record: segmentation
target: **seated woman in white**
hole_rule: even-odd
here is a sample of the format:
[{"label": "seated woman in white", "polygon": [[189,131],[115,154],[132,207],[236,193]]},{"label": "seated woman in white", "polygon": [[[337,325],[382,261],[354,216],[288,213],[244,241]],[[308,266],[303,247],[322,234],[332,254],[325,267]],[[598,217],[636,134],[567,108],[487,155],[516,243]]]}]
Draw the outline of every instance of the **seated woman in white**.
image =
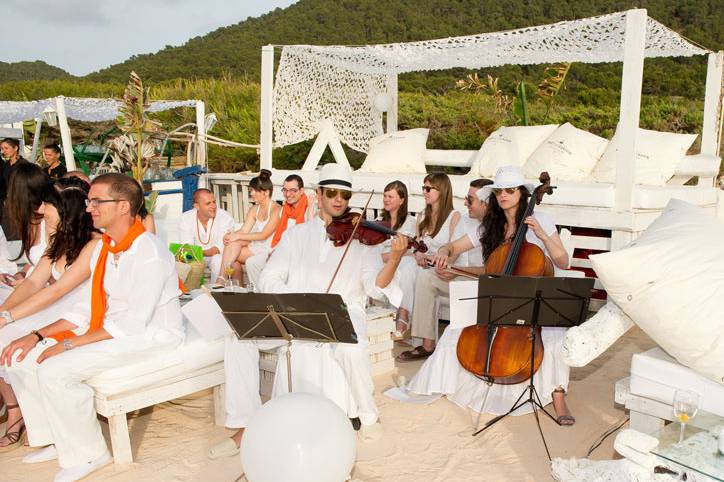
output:
[{"label": "seated woman in white", "polygon": [[[416,237],[416,227],[415,218],[408,213],[408,191],[406,185],[401,181],[395,180],[385,186],[383,196],[383,211],[378,220],[384,223],[393,230],[412,238]],[[409,337],[409,318],[412,311],[412,296],[408,296],[402,299],[402,304],[398,307],[396,319],[396,328],[392,335],[393,341],[399,341]],[[418,268],[416,259],[410,250],[407,255],[403,256],[397,269],[396,276],[398,280],[411,276],[415,276]],[[383,262],[387,262],[391,246],[392,237],[383,244]]]},{"label": "seated woman in white", "polygon": [[[280,220],[281,208],[277,203],[272,200],[273,184],[270,179],[271,172],[263,168],[259,175],[251,179],[249,184],[251,197],[256,205],[250,208],[246,215],[244,223],[240,229],[224,236],[224,250],[222,256],[222,267],[227,277],[231,276],[237,280],[241,281],[241,266],[252,256],[270,253],[273,235]],[[220,274],[217,283],[223,284],[224,280]]]},{"label": "seated woman in white", "polygon": [[[417,239],[426,245],[428,249],[427,253],[415,253],[416,267],[408,272],[399,271],[398,281],[403,291],[403,306],[413,307],[414,302],[415,284],[419,270],[428,268],[431,259],[440,247],[460,237],[462,226],[460,213],[454,210],[452,201],[453,197],[452,186],[449,177],[443,173],[430,173],[424,179],[422,188],[426,206],[425,211],[418,216],[417,231]],[[398,361],[408,361],[426,357],[433,352],[435,346],[436,334],[427,328],[416,325],[413,318],[411,328],[412,336],[422,338],[423,344],[411,350],[405,351],[398,356]]]},{"label": "seated woman in white", "polygon": [[[539,246],[558,268],[566,268],[569,259],[552,220],[547,215],[537,212],[532,216],[521,220],[534,185],[526,184],[519,167],[507,166],[498,170],[494,184],[480,189],[480,199],[489,202],[483,222],[482,247],[485,260],[497,247],[513,238],[521,221],[528,226],[526,241]],[[497,414],[506,413],[523,391],[528,382],[512,385],[488,385],[462,368],[457,358],[456,349],[461,330],[447,329],[439,341],[439,346],[407,386],[408,391],[421,394],[445,394],[453,402],[476,411]],[[553,402],[558,421],[563,425],[572,425],[575,421],[566,404],[564,396],[569,382],[569,367],[562,360],[561,348],[566,328],[542,328],[542,340],[545,350],[543,361],[533,379],[543,405]],[[527,413],[531,408],[526,404],[514,414]]]},{"label": "seated woman in white", "polygon": [[[16,339],[44,326],[51,320],[59,318],[87,295],[87,286],[90,276],[90,258],[98,236],[94,229],[90,215],[85,211],[88,188],[82,181],[75,179],[61,179],[55,186],[48,184],[41,193],[42,203],[40,207],[31,211],[42,213],[45,223],[52,234],[52,241],[46,252],[30,275],[4,304],[0,305],[0,350]],[[0,368],[0,393],[8,408],[8,432],[0,440],[0,451],[19,446],[23,438],[23,420],[12,388],[6,383],[5,366]],[[18,192],[18,185],[11,185],[11,192]],[[28,164],[41,172],[39,167]],[[10,212],[14,211],[11,203]]]}]

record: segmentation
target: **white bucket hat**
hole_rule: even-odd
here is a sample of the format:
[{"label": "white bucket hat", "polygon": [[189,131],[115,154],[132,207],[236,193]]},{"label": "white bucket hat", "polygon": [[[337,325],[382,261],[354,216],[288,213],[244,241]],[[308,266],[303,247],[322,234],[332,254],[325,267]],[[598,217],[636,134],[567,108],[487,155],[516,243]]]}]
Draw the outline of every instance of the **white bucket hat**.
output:
[{"label": "white bucket hat", "polygon": [[319,187],[352,191],[352,173],[348,168],[337,163],[329,163],[322,166],[317,185]]},{"label": "white bucket hat", "polygon": [[522,186],[526,188],[530,194],[535,189],[535,185],[526,181],[519,167],[513,166],[502,166],[496,173],[494,183],[483,187],[476,192],[476,195],[480,201],[487,202],[494,188],[495,189],[499,189],[512,188]]}]

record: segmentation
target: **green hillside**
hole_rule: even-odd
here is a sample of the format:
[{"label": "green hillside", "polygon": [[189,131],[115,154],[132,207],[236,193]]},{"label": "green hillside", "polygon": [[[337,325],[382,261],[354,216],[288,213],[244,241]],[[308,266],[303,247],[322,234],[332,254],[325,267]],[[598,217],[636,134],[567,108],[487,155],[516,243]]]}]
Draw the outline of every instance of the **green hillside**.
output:
[{"label": "green hillside", "polygon": [[71,79],[73,76],[62,69],[38,60],[35,61],[25,61],[10,63],[0,62],[0,83],[14,81],[42,80],[65,79]]}]

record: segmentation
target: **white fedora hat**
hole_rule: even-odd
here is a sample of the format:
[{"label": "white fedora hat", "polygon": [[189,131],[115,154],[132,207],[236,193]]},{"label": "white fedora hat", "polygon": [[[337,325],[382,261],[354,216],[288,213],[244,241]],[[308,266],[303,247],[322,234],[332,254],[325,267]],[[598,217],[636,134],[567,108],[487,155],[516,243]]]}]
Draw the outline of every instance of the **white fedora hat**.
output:
[{"label": "white fedora hat", "polygon": [[535,189],[535,185],[526,181],[519,167],[513,166],[502,166],[496,173],[494,183],[483,187],[476,192],[476,195],[480,201],[487,202],[489,197],[494,189],[501,189],[518,187],[522,186],[526,188],[530,194]]},{"label": "white fedora hat", "polygon": [[338,189],[352,191],[352,174],[350,169],[337,163],[330,163],[323,165],[319,175],[318,187]]}]

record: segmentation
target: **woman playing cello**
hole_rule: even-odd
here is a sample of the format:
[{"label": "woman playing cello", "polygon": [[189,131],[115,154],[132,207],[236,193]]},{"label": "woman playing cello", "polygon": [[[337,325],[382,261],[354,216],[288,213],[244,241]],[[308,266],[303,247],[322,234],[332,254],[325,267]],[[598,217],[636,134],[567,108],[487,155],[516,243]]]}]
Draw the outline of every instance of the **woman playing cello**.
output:
[{"label": "woman playing cello", "polygon": [[[482,188],[477,196],[489,204],[482,225],[482,237],[480,241],[485,261],[500,246],[512,239],[521,223],[527,224],[526,241],[539,246],[556,267],[563,269],[568,266],[568,255],[558,235],[554,222],[545,214],[537,212],[527,218],[523,219],[527,203],[534,186],[525,182],[519,167],[508,166],[498,169],[494,184]],[[410,382],[407,388],[412,392],[428,394],[437,393],[446,394],[455,403],[488,413],[501,414],[507,411],[522,391],[526,382],[510,385],[491,385],[485,407],[481,406],[485,391],[484,382],[464,370],[457,360],[455,353],[461,330],[447,329],[439,341],[439,348]],[[560,349],[565,333],[564,328],[542,328],[542,339],[545,349],[544,360],[533,378],[544,404],[553,401],[558,421],[563,425],[572,425],[575,421],[569,411],[564,398],[569,376],[569,368],[561,359]],[[525,413],[519,410],[516,414]]]}]

